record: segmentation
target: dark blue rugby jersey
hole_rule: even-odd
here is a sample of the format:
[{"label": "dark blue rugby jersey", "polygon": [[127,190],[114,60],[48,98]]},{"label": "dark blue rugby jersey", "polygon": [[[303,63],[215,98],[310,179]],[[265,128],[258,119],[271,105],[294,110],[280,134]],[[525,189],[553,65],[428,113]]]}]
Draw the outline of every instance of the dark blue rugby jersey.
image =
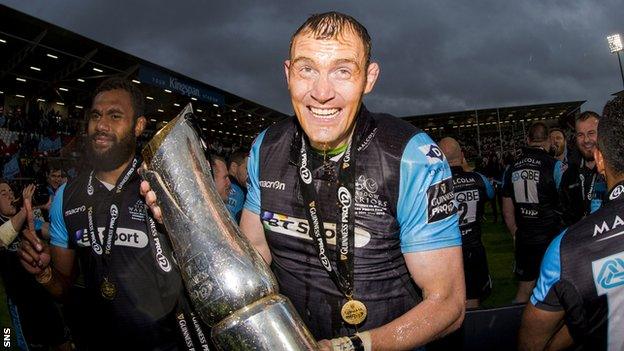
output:
[{"label": "dark blue rugby jersey", "polygon": [[503,196],[512,198],[515,212],[515,218],[518,229],[516,240],[525,244],[546,244],[561,230],[561,218],[558,192],[562,176],[562,163],[551,156],[544,150],[536,148],[524,147],[522,151],[522,155],[505,173],[503,184]]},{"label": "dark blue rugby jersey", "polygon": [[477,172],[466,172],[459,165],[451,168],[453,176],[453,183],[455,198],[458,208],[459,222],[462,238],[462,246],[465,248],[481,246],[481,222],[484,212],[484,207],[486,200],[494,198],[494,190],[491,184],[486,177]]},{"label": "dark blue rugby jersey", "polygon": [[[419,300],[404,261],[403,253],[432,250],[461,245],[453,192],[450,168],[438,146],[424,133],[407,123],[389,115],[373,114],[362,108],[356,123],[364,123],[361,147],[353,147],[356,155],[355,234],[354,273],[355,298],[364,301],[369,311],[367,320],[359,327],[364,330],[382,325],[400,316],[416,304]],[[298,151],[295,146],[297,122],[294,117],[277,124],[262,132],[254,142],[248,163],[249,185],[245,208],[260,215],[273,259],[272,267],[280,285],[280,291],[291,299],[316,338],[329,338],[354,331],[342,324],[339,311],[345,299],[320,264],[308,230],[308,224],[298,182]],[[335,260],[335,230],[339,217],[336,180],[326,176],[326,167],[312,163],[314,184],[317,190],[320,212],[324,223],[330,257]],[[331,162],[335,174],[342,155],[337,155]]]},{"label": "dark blue rugby jersey", "polygon": [[603,204],[601,208],[557,236],[550,245],[543,260],[539,279],[530,301],[538,308],[550,311],[566,311],[565,321],[576,343],[589,349],[618,350],[624,349],[624,331],[623,327],[624,317],[624,184],[618,184],[609,194],[609,200]]},{"label": "dark blue rugby jersey", "polygon": [[[88,296],[80,308],[93,326],[90,330],[95,336],[88,336],[91,345],[103,348],[109,347],[136,349],[151,349],[176,343],[175,308],[183,288],[179,274],[171,260],[169,244],[164,236],[160,235],[159,244],[166,261],[157,258],[150,244],[153,240],[146,226],[143,199],[139,193],[140,178],[135,176],[125,185],[122,198],[118,205],[119,211],[118,223],[108,273],[96,259],[88,238],[87,206],[89,202],[86,189],[88,177],[87,173],[60,187],[54,199],[50,212],[50,235],[52,245],[74,250],[84,277]],[[94,216],[101,244],[106,227],[110,203],[106,200],[111,192],[100,182],[95,179],[93,196],[96,200]],[[110,302],[101,297],[100,285],[104,275],[108,275],[118,288],[117,297]]]}]

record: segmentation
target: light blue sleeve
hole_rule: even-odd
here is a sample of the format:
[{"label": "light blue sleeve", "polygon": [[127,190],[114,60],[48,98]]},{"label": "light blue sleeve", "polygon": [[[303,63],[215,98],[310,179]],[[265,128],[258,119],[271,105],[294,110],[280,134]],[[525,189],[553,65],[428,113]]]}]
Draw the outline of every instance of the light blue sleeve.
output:
[{"label": "light blue sleeve", "polygon": [[551,242],[545,254],[541,264],[540,274],[530,300],[533,305],[537,305],[543,303],[550,305],[552,305],[552,299],[548,299],[551,301],[546,301],[547,296],[554,285],[560,280],[561,274],[561,268],[560,249],[561,241],[567,229],[566,229]]},{"label": "light blue sleeve", "polygon": [[494,189],[488,178],[481,174],[477,172],[476,173],[481,177],[483,181],[485,186],[486,192],[488,198],[491,199],[493,198],[495,194]]},{"label": "light blue sleeve", "polygon": [[560,186],[563,172],[563,164],[561,161],[557,160],[554,167],[554,172],[553,174],[556,186],[557,189],[560,190]]},{"label": "light blue sleeve", "polygon": [[261,203],[259,185],[259,169],[260,147],[266,132],[265,130],[258,135],[251,148],[247,166],[248,174],[247,187],[248,191],[245,202],[244,208],[256,214],[260,214]]},{"label": "light blue sleeve", "polygon": [[401,161],[400,172],[399,196],[397,206],[397,217],[400,227],[400,240],[402,253],[406,253],[432,250],[461,245],[461,237],[458,225],[458,217],[456,213],[450,168],[443,153],[427,134],[419,133],[410,140],[403,153]]},{"label": "light blue sleeve", "polygon": [[245,199],[245,195],[243,190],[236,184],[232,183],[226,206],[230,213],[233,219],[238,219],[239,214],[243,207]]},{"label": "light blue sleeve", "polygon": [[67,184],[63,184],[57,191],[50,209],[50,221],[49,232],[52,245],[64,248],[68,248],[68,233],[65,224],[63,214],[63,206],[64,190]]}]

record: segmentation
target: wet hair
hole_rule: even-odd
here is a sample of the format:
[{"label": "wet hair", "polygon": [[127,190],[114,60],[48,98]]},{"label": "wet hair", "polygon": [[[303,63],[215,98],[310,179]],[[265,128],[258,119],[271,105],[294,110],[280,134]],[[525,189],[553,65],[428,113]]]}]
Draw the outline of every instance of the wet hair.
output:
[{"label": "wet hair", "polygon": [[292,53],[292,48],[295,38],[301,34],[312,34],[314,39],[321,40],[335,39],[347,30],[351,31],[361,39],[365,50],[366,66],[370,62],[371,50],[371,39],[366,28],[351,16],[334,11],[312,15],[300,26],[292,36],[290,42],[289,57]]},{"label": "wet hair", "polygon": [[136,86],[136,85],[124,78],[120,77],[112,77],[105,80],[98,86],[94,92],[93,97],[94,98],[100,93],[115,90],[122,90],[126,91],[130,95],[135,119],[139,117],[144,116],[145,112],[145,102],[143,94]]},{"label": "wet hair", "polygon": [[534,122],[530,127],[528,131],[528,136],[529,142],[542,142],[547,140],[549,136],[549,132],[548,128],[546,124],[542,122]]},{"label": "wet hair", "polygon": [[606,162],[615,173],[619,175],[624,174],[624,138],[621,137],[624,135],[624,97],[617,97],[607,102],[604,108],[603,114],[598,125],[598,147],[602,154]]}]

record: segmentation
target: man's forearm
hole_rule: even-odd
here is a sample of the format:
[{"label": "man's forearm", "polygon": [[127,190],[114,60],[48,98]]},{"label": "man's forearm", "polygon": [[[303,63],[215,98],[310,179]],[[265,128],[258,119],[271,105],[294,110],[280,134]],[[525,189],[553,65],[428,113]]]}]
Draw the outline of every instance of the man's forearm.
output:
[{"label": "man's forearm", "polygon": [[435,297],[429,297],[403,315],[391,322],[385,325],[370,331],[373,350],[409,350],[424,345],[429,342],[441,337],[457,329],[463,321],[464,313],[464,302],[452,295],[445,298]]},{"label": "man's forearm", "polygon": [[515,213],[512,200],[509,198],[503,197],[503,216],[507,227],[513,238],[515,238],[515,234],[517,229],[515,218]]},{"label": "man's forearm", "polygon": [[21,229],[26,219],[26,214],[27,216],[26,210],[23,208],[12,217],[11,218],[11,222],[15,231],[20,232]]},{"label": "man's forearm", "polygon": [[51,266],[47,267],[43,273],[34,277],[41,285],[45,287],[48,292],[57,300],[63,300],[71,284],[69,278],[60,273]]}]

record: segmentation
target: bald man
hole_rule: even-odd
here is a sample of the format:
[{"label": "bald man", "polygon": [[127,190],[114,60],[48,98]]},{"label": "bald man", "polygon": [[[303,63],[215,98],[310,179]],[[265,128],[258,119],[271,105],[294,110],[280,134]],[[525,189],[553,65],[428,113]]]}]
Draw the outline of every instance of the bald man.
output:
[{"label": "bald man", "polygon": [[478,308],[481,301],[487,297],[491,290],[491,282],[485,249],[481,240],[481,221],[483,217],[484,203],[494,197],[494,190],[487,178],[479,173],[465,170],[463,166],[465,162],[464,156],[459,144],[455,139],[448,137],[442,139],[438,144],[448,161],[451,168],[456,201],[458,206],[459,222],[462,238],[462,243],[467,300],[466,308]]}]

